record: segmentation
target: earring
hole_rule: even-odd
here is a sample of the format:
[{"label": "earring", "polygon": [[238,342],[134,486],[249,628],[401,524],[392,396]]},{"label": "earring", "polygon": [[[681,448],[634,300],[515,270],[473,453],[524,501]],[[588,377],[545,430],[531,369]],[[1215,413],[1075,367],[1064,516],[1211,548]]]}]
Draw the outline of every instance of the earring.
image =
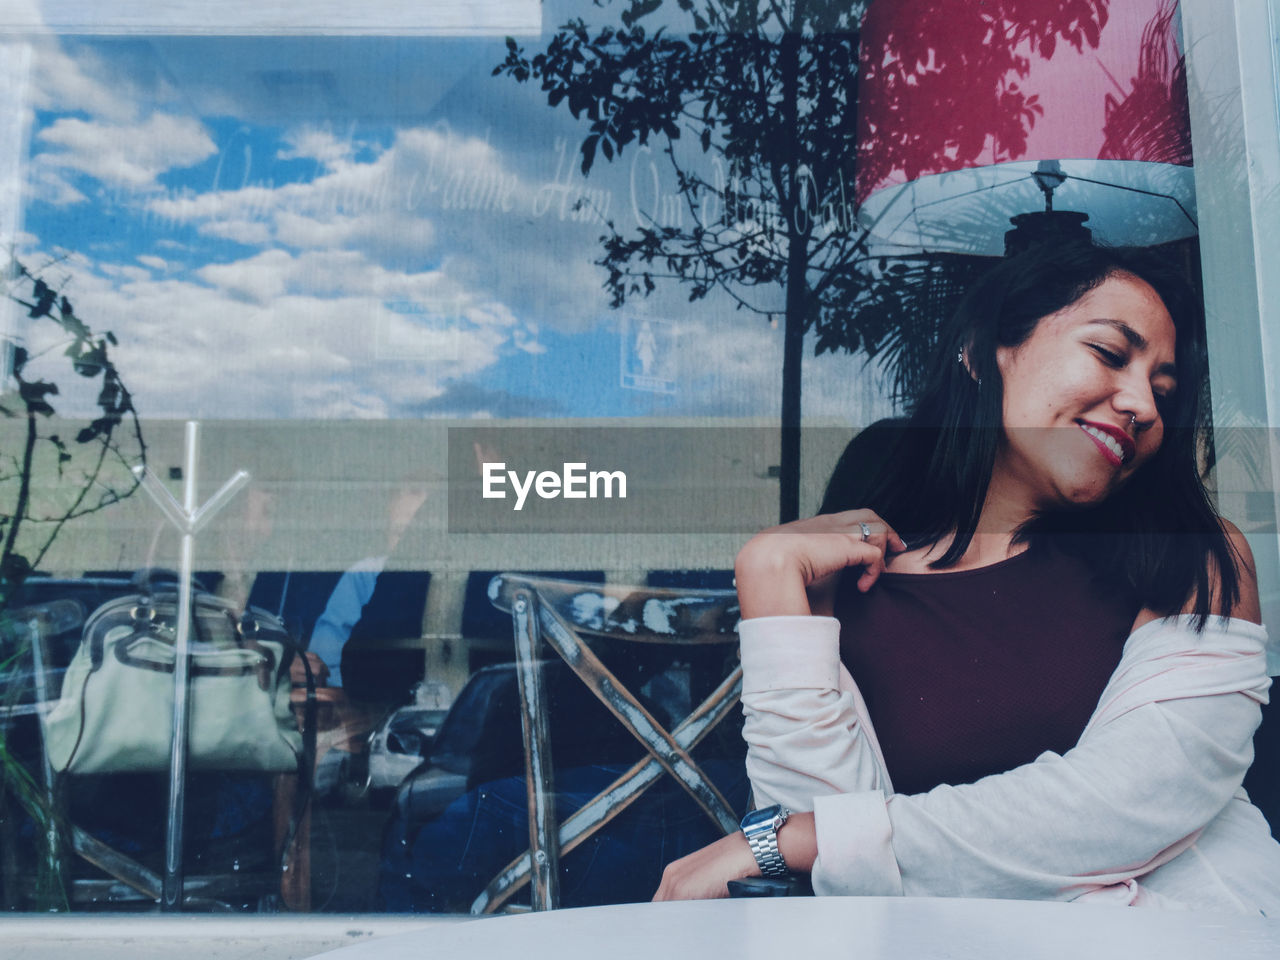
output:
[{"label": "earring", "polygon": [[963,350],[958,350],[956,356],[956,360],[959,365],[964,366],[964,357]]}]

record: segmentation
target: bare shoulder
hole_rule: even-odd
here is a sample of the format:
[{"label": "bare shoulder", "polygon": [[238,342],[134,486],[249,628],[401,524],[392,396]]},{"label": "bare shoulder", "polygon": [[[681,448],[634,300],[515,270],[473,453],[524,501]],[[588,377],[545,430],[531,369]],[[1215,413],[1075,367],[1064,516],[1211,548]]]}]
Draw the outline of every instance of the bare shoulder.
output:
[{"label": "bare shoulder", "polygon": [[[1238,597],[1230,612],[1231,617],[1261,624],[1261,613],[1255,564],[1251,549],[1243,533],[1231,521],[1223,520],[1223,527],[1234,558]],[[1221,575],[1216,562],[1210,563],[1211,610],[1218,610],[1221,585]],[[1133,630],[1163,615],[1145,607],[1134,622]],[[1194,614],[1197,597],[1193,594],[1187,601],[1181,612]]]},{"label": "bare shoulder", "polygon": [[[1255,563],[1251,549],[1244,534],[1232,523],[1224,519],[1223,526],[1234,556],[1237,582],[1239,596],[1231,611],[1231,616],[1261,624],[1261,613]],[[1217,609],[1221,580],[1216,563],[1211,565],[1211,609]],[[1188,605],[1193,606],[1194,599]]]}]

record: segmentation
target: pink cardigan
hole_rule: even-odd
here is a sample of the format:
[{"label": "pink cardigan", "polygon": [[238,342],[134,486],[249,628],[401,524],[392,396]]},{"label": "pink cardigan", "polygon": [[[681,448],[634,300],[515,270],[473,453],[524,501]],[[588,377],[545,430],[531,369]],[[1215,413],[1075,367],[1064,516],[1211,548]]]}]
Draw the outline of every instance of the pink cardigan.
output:
[{"label": "pink cardigan", "polygon": [[1185,615],[1152,622],[1131,633],[1116,670],[1078,744],[1063,755],[1045,752],[1032,763],[963,786],[940,786],[922,795],[894,795],[862,697],[839,657],[837,620],[824,617],[767,617],[741,623],[747,765],[757,804],[777,803],[815,812],[818,852],[812,879],[819,894],[941,896],[1061,900],[1098,900],[1128,904],[1207,908],[1280,917],[1280,847],[1239,785],[1253,758],[1252,740],[1270,684],[1265,661],[1266,629],[1243,620],[1214,618],[1199,635]]}]

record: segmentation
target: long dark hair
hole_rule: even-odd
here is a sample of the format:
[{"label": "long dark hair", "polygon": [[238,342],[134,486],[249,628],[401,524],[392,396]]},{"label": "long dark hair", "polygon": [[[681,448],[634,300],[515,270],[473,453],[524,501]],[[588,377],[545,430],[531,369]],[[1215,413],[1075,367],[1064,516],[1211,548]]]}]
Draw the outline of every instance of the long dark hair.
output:
[{"label": "long dark hair", "polygon": [[1149,253],[1085,244],[1036,247],[1000,263],[972,287],[941,334],[925,387],[908,420],[877,423],[850,443],[828,486],[821,512],[870,506],[913,545],[933,543],[954,532],[949,548],[930,566],[950,568],[964,555],[975,532],[1002,437],[1003,383],[996,359],[997,347],[1015,347],[1026,341],[1041,319],[1071,304],[1115,274],[1130,274],[1148,283],[1161,298],[1175,325],[1178,390],[1161,410],[1165,437],[1157,452],[1117,492],[1098,505],[1036,515],[1017,532],[1016,541],[1035,543],[1049,535],[1062,547],[1085,557],[1097,573],[1129,586],[1142,604],[1166,615],[1180,611],[1193,591],[1199,627],[1211,612],[1211,570],[1217,572],[1217,611],[1226,616],[1240,596],[1234,552],[1203,484],[1198,465],[1198,441],[1205,435],[1203,417],[1207,363],[1199,301],[1184,277]]}]

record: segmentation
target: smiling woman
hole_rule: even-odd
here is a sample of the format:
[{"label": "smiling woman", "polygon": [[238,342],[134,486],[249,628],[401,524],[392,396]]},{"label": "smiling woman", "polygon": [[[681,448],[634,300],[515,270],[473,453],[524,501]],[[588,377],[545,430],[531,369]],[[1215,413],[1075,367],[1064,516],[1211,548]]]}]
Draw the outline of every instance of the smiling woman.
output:
[{"label": "smiling woman", "polygon": [[812,870],[816,892],[1110,901],[1270,914],[1280,910],[1280,847],[1239,787],[1252,758],[1251,741],[1269,685],[1252,560],[1240,534],[1213,509],[1199,478],[1195,449],[1203,368],[1200,329],[1186,284],[1148,257],[1088,246],[1039,247],[1004,262],[974,287],[941,337],[932,376],[910,421],[877,450],[850,448],[833,478],[822,516],[770,529],[750,540],[737,557],[749,773],[757,803],[779,805],[744,819],[744,830],[667,867],[658,899],[723,895],[729,878]]},{"label": "smiling woman", "polygon": [[[1003,424],[1007,443],[996,463],[989,488],[989,500],[1007,510],[1024,512],[1097,503],[1111,495],[1159,450],[1165,433],[1160,408],[1168,405],[1176,385],[1174,323],[1159,296],[1148,283],[1131,274],[1113,274],[1072,304],[1045,318],[1023,344],[997,348],[997,361],[1004,386]],[[1100,456],[1087,456],[1080,448],[1082,432]]]},{"label": "smiling woman", "polygon": [[[838,468],[821,509],[826,513],[873,504],[881,517],[917,547],[928,546],[921,570],[976,566],[1002,559],[1031,542],[1034,533],[1089,534],[1069,540],[1115,582],[1129,584],[1149,606],[1173,614],[1194,594],[1198,616],[1210,613],[1206,555],[1212,557],[1229,601],[1236,596],[1235,559],[1202,483],[1197,451],[1203,429],[1204,335],[1193,292],[1181,276],[1152,256],[1088,246],[1062,248],[1046,246],[1004,262],[971,288],[939,340],[931,372],[907,428],[897,432],[883,470],[854,470],[850,461]],[[915,551],[894,561],[910,564]]]}]

